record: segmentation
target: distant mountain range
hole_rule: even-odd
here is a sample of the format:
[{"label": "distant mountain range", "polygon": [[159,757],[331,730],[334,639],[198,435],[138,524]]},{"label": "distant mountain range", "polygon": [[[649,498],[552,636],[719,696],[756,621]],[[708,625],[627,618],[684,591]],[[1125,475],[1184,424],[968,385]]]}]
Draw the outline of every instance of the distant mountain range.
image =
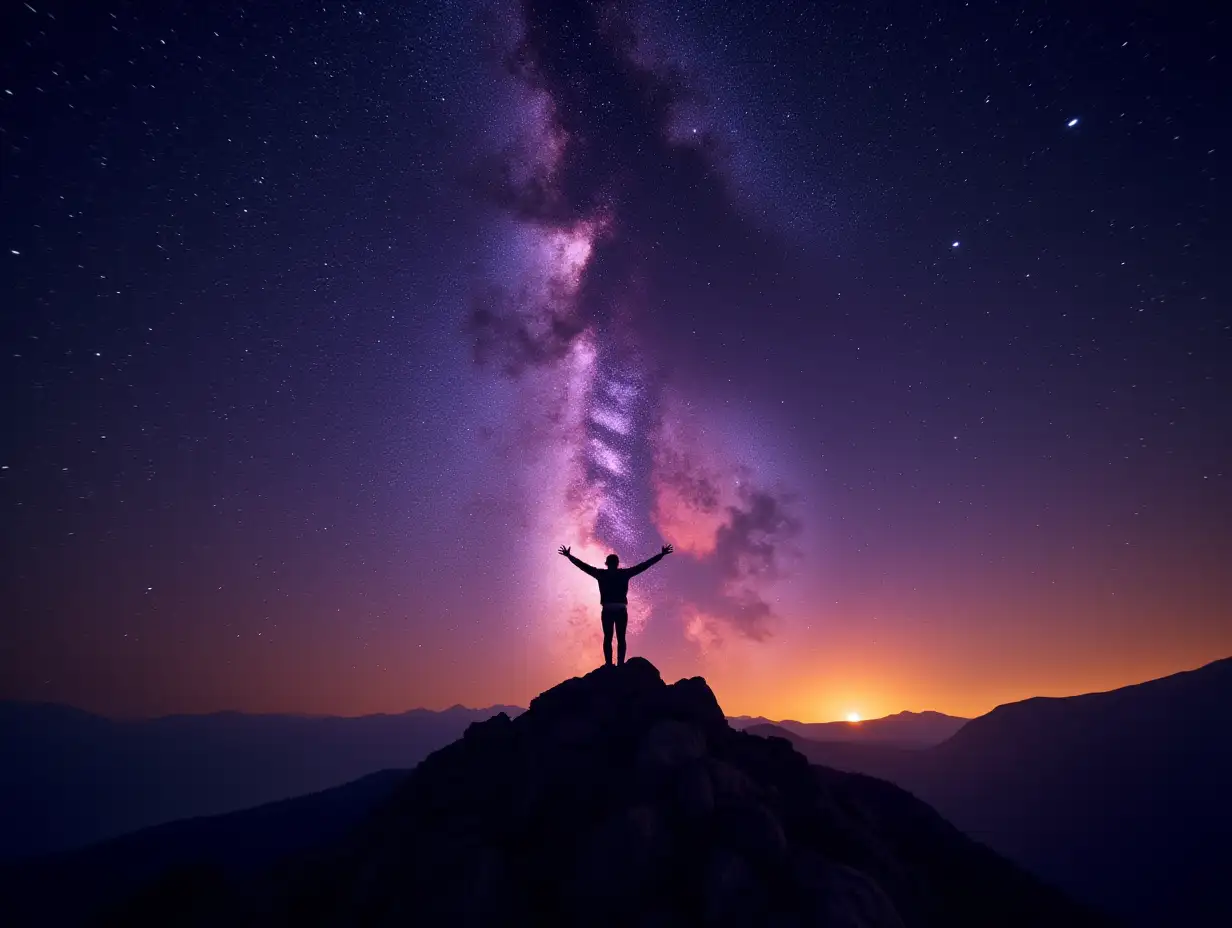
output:
[{"label": "distant mountain range", "polygon": [[775,725],[802,737],[817,741],[872,743],[918,748],[934,746],[951,737],[970,720],[933,711],[917,712],[904,711],[890,716],[856,722],[841,721],[818,723],[806,723],[790,720],[774,722],[761,717],[740,716],[729,719],[731,726],[744,730],[767,725]]},{"label": "distant mountain range", "polygon": [[1232,897],[1226,889],[1227,874],[1232,874],[1232,658],[1194,670],[1108,692],[1065,698],[1036,698],[1002,706],[966,724],[950,739],[923,751],[866,743],[824,743],[806,739],[784,726],[750,726],[749,733],[785,737],[813,763],[888,779],[925,800],[959,828],[1059,886],[1134,923],[1144,925],[1232,925]]},{"label": "distant mountain range", "polygon": [[[411,768],[430,753],[461,736],[468,723],[504,712],[515,718],[523,709],[506,705],[474,710],[459,705],[442,711],[415,709],[404,713],[349,718],[227,712],[204,715],[182,715],[135,721],[114,721],[73,708],[50,704],[0,702],[0,804],[0,860],[70,849],[177,819],[229,812],[337,786],[379,770]],[[966,721],[931,712],[904,713],[859,724],[779,722],[803,737],[923,746],[940,742]],[[764,719],[731,719],[737,728],[769,723]]]},{"label": "distant mountain range", "polygon": [[64,706],[6,702],[0,710],[0,860],[70,849],[176,819],[223,813],[330,788],[383,769],[412,767],[433,751],[459,738],[469,723],[503,712],[515,717],[523,709],[505,706],[475,709],[456,706],[441,712],[419,709],[396,715],[375,715],[353,718],[227,713],[175,716],[139,721],[114,721]]},{"label": "distant mountain range", "polygon": [[87,923],[95,912],[115,907],[146,885],[162,880],[170,873],[182,873],[189,882],[244,880],[284,859],[301,857],[341,840],[404,783],[410,771],[388,769],[324,791],[235,812],[167,823],[75,850],[0,865],[0,899],[4,899],[5,925],[53,926]]}]

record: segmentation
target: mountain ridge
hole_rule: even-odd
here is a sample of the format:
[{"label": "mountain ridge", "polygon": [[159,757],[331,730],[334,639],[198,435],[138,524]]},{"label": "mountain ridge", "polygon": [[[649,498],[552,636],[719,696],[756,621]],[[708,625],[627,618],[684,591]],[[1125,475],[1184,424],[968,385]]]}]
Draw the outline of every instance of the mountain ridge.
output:
[{"label": "mountain ridge", "polygon": [[1223,835],[1232,834],[1232,808],[1226,785],[1232,782],[1232,657],[1119,689],[1068,697],[1035,697],[1001,706],[967,724],[949,740],[920,751],[896,750],[884,745],[815,742],[785,729],[750,728],[751,733],[786,737],[813,762],[895,783],[926,801],[959,828],[1057,885],[1134,923],[1232,924],[1232,902],[1222,896],[1219,872],[1232,872],[1232,851]]},{"label": "mountain ridge", "polygon": [[42,711],[93,719],[116,725],[140,725],[158,721],[239,717],[259,719],[324,720],[355,720],[373,718],[400,718],[417,714],[443,715],[449,713],[495,713],[502,712],[518,714],[526,710],[522,707],[500,704],[483,707],[469,707],[462,704],[455,704],[443,709],[433,709],[425,707],[413,707],[397,712],[377,712],[358,715],[340,715],[296,712],[253,712],[237,709],[222,709],[196,713],[188,712],[176,712],[150,716],[130,717],[116,717],[64,703],[41,700],[3,699],[0,703],[0,713]]},{"label": "mountain ridge", "polygon": [[934,745],[952,736],[971,720],[929,710],[918,712],[905,710],[887,716],[859,721],[803,722],[790,719],[776,721],[757,716],[741,716],[730,719],[735,727],[746,729],[756,726],[772,725],[818,741],[881,743],[920,748]]},{"label": "mountain ridge", "polygon": [[[0,865],[0,898],[4,898],[6,925],[58,925],[86,923],[96,911],[118,904],[150,884],[177,872],[211,872],[227,879],[244,878],[290,855],[302,855],[339,838],[354,827],[410,773],[405,770],[378,771],[342,785],[241,810],[162,823],[85,847]],[[73,886],[72,894],[59,891],[65,885]]]}]

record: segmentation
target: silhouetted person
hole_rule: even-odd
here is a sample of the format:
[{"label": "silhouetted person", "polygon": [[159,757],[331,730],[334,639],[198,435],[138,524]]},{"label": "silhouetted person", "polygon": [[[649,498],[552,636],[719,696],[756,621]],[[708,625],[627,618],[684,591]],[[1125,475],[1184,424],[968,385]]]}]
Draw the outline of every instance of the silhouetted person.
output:
[{"label": "silhouetted person", "polygon": [[576,567],[593,576],[598,580],[601,602],[601,618],[604,637],[603,648],[606,665],[612,665],[612,634],[615,629],[618,645],[618,664],[624,664],[626,654],[627,596],[629,579],[649,568],[673,551],[672,544],[664,545],[660,553],[630,568],[619,569],[619,557],[615,554],[608,555],[605,561],[606,569],[600,569],[588,564],[573,556],[570,547],[561,545],[558,552],[569,559]]}]

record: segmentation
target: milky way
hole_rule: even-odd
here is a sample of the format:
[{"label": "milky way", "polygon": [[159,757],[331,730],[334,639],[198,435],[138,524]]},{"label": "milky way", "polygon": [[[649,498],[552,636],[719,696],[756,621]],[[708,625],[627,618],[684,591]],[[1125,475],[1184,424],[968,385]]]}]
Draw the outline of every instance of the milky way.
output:
[{"label": "milky way", "polygon": [[[667,361],[653,344],[654,315],[672,313],[671,296],[657,290],[658,261],[648,192],[665,168],[695,173],[705,184],[699,201],[741,223],[717,162],[695,130],[682,133],[680,100],[688,99],[682,71],[643,51],[637,18],[612,7],[579,7],[570,11],[576,34],[538,20],[543,12],[530,3],[508,17],[512,38],[503,54],[510,98],[519,104],[512,133],[480,159],[475,187],[538,242],[529,261],[506,269],[516,283],[479,282],[468,320],[478,362],[506,373],[514,386],[528,369],[561,369],[581,392],[578,429],[566,435],[573,467],[564,499],[538,496],[528,504],[545,510],[566,504],[572,541],[597,559],[610,549],[629,563],[650,555],[669,529],[706,538],[680,546],[690,564],[656,612],[666,619],[674,616],[685,638],[709,646],[719,639],[721,624],[758,639],[768,633],[772,613],[757,588],[778,575],[748,565],[745,551],[729,552],[726,562],[716,556],[716,538],[725,531],[729,544],[755,546],[759,559],[773,561],[776,545],[797,533],[798,523],[775,499],[776,519],[756,521],[747,537],[730,532],[770,491],[752,486],[742,449],[710,443],[703,461],[696,451],[673,447],[665,410]],[[721,496],[715,486],[704,499],[678,493],[681,461],[686,471],[705,467],[732,491]],[[625,124],[595,123],[595,114],[573,108],[599,94],[626,111]],[[584,59],[560,55],[569,35],[592,52]],[[677,466],[669,475],[660,466],[669,457]],[[678,207],[695,208],[688,191]],[[646,617],[638,614],[632,627],[639,631]]]},{"label": "milky way", "polygon": [[605,339],[601,339],[588,405],[585,466],[587,482],[600,488],[601,494],[594,530],[597,538],[617,550],[632,552],[646,545],[650,528],[648,519],[652,502],[648,477],[652,460],[651,440],[654,406],[652,388],[633,359],[623,358]]}]

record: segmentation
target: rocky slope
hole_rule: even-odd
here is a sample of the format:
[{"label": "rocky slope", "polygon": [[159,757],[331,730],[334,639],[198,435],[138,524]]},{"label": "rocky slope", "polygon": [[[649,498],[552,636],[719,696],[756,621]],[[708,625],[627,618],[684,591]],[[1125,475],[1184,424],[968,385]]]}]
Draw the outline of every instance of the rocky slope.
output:
[{"label": "rocky slope", "polygon": [[665,685],[651,663],[635,658],[622,668],[604,668],[542,693],[516,721],[503,715],[469,726],[463,738],[427,758],[370,821],[327,857],[299,865],[226,897],[210,879],[184,879],[152,890],[115,916],[122,923],[421,926],[442,925],[831,926],[835,928],[895,928],[913,926],[1093,926],[1107,923],[955,830],[923,803],[886,782],[812,766],[784,740],[746,735],[729,727],[712,692],[700,677]]}]

